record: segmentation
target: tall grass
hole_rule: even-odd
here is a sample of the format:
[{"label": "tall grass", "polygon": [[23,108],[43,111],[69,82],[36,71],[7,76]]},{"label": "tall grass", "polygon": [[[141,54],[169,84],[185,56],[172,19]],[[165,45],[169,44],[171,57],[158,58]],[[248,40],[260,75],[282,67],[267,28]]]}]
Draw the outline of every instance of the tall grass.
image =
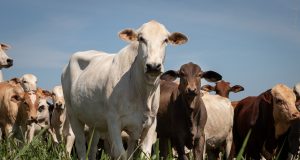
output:
[{"label": "tall grass", "polygon": [[[73,150],[70,158],[66,152],[64,144],[57,144],[53,143],[52,137],[48,133],[47,135],[46,128],[36,135],[31,143],[26,143],[19,141],[15,139],[9,138],[0,142],[0,159],[5,160],[13,160],[17,159],[24,160],[48,160],[52,159],[59,160],[73,160],[77,159],[76,152]],[[145,160],[161,160],[159,156],[160,151],[159,150],[159,140],[153,145],[154,152],[150,157],[142,152],[140,153],[132,159]],[[243,143],[242,148],[239,152],[238,156],[237,156],[236,160],[242,160],[247,159],[243,155],[247,143],[251,133],[251,129],[247,135]],[[112,160],[102,149],[99,158],[101,160]],[[177,159],[171,154],[166,158],[162,160],[169,160]],[[172,153],[171,145],[170,142],[168,143],[169,153]],[[88,146],[88,153],[91,145],[91,141],[89,141]],[[192,158],[191,153],[189,156],[191,160]],[[139,151],[136,148],[135,152]],[[277,155],[276,160],[279,159]],[[93,138],[93,133],[92,136]]]}]

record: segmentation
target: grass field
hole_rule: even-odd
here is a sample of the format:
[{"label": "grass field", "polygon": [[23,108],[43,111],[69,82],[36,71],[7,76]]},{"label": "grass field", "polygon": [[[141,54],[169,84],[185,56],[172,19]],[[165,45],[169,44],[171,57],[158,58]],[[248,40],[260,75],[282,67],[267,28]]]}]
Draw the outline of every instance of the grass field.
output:
[{"label": "grass field", "polygon": [[[70,158],[65,150],[65,146],[61,144],[54,144],[51,138],[50,134],[45,133],[46,130],[42,130],[38,135],[36,135],[31,143],[26,143],[10,138],[6,140],[2,140],[0,146],[0,154],[1,160],[20,160],[18,159],[25,160],[77,160],[76,154],[74,148]],[[138,154],[143,158],[136,158],[134,159],[149,160],[160,160],[158,154],[159,156],[159,152],[158,141],[154,146],[154,152],[152,157],[145,157],[143,153]],[[237,156],[236,160],[242,160],[246,159],[242,155],[249,136],[252,132],[250,130],[245,140],[242,148]],[[98,156],[100,160],[108,160],[111,158],[106,154],[100,150],[99,156]],[[171,154],[166,160],[170,160],[175,159]],[[274,159],[278,160],[278,157],[274,157]],[[189,155],[191,159],[193,155]],[[171,147],[170,148],[171,151]]]}]

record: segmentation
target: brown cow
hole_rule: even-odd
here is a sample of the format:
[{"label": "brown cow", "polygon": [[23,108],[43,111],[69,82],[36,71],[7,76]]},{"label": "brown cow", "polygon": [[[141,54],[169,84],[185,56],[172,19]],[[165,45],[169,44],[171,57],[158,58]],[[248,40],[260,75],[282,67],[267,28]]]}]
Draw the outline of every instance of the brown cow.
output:
[{"label": "brown cow", "polygon": [[[205,106],[202,100],[200,90],[201,82],[201,78],[205,78],[206,80],[215,82],[223,77],[215,72],[211,71],[203,72],[199,66],[192,63],[181,65],[180,71],[173,71],[171,70],[164,73],[161,77],[160,105],[157,116],[157,130],[158,138],[160,138],[160,146],[161,156],[166,158],[168,149],[168,140],[171,140],[171,144],[176,150],[178,154],[178,159],[187,159],[184,149],[185,145],[188,149],[193,149],[194,159],[203,159],[204,142],[205,143],[204,127],[207,118]],[[180,80],[179,85],[173,82],[178,76]]]},{"label": "brown cow", "polygon": [[0,120],[0,124],[2,132],[4,137],[8,137],[13,132],[14,136],[20,139],[23,139],[23,137],[28,138],[28,126],[32,123],[37,121],[37,107],[38,97],[35,92],[24,92],[22,88],[18,85],[16,85],[6,82],[2,82],[0,85],[0,115],[1,113]]},{"label": "brown cow", "polygon": [[250,128],[252,131],[245,149],[245,155],[247,155],[247,158],[260,159],[261,155],[267,159],[272,159],[276,152],[276,149],[283,141],[282,135],[287,131],[293,121],[299,119],[300,115],[295,105],[296,97],[292,90],[286,86],[282,84],[276,84],[272,89],[268,90],[256,97],[248,97],[240,101],[235,109],[234,118],[233,136],[234,146],[232,147],[232,151],[231,156],[236,153],[240,150],[243,142]]}]

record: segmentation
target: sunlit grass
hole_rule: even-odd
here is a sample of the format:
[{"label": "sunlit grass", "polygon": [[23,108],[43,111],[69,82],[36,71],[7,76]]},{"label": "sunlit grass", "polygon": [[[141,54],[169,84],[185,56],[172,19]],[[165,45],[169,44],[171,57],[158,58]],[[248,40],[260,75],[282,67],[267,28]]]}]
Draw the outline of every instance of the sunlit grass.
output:
[{"label": "sunlit grass", "polygon": [[[69,157],[65,149],[65,146],[61,144],[54,144],[51,135],[47,134],[46,130],[42,130],[38,135],[34,137],[33,141],[30,143],[26,143],[19,141],[15,139],[9,138],[6,140],[2,140],[0,144],[0,156],[2,160],[12,160],[16,159],[27,160],[47,160],[51,159],[60,160],[73,160],[77,159],[76,152],[74,149],[72,152],[71,157]],[[153,152],[150,158],[146,154],[142,152],[137,149],[135,151],[137,155],[134,155],[133,160],[162,160],[159,156],[160,153],[159,148],[159,140],[153,145]],[[243,143],[242,149],[240,150],[236,160],[243,160],[248,158],[243,157],[243,153],[244,153],[247,142],[251,133],[251,129],[247,135]],[[98,159],[103,160],[112,160],[102,149],[99,154],[100,154]],[[163,159],[164,160],[172,160],[177,158],[170,154],[167,158]],[[168,142],[169,153],[172,153],[171,145]],[[90,150],[91,141],[89,141],[87,149]],[[189,158],[193,160],[192,154],[189,154]],[[275,158],[278,159],[278,156]],[[225,159],[225,157],[222,158]]]}]

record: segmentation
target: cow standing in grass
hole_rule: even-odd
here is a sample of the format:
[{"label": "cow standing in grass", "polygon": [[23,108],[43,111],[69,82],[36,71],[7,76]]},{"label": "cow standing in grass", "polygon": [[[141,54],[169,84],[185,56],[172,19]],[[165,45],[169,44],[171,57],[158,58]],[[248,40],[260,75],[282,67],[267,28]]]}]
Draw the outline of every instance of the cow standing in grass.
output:
[{"label": "cow standing in grass", "polygon": [[[169,33],[163,25],[155,21],[151,21],[146,23],[136,30],[130,29],[125,29],[119,33],[119,37],[124,40],[131,43],[116,54],[109,54],[104,52],[92,51],[79,52],[74,54],[65,68],[62,74],[62,83],[66,105],[72,128],[76,137],[75,144],[79,159],[85,159],[86,152],[85,143],[84,128],[85,124],[96,130],[94,137],[93,144],[97,143],[100,135],[107,138],[110,145],[111,157],[114,159],[127,159],[138,145],[139,138],[140,139],[142,149],[145,153],[150,154],[152,144],[155,138],[154,136],[156,125],[156,116],[159,105],[160,82],[159,78],[164,69],[165,47],[169,44],[182,44],[187,41],[187,37],[180,33]],[[128,143],[127,156],[122,143],[121,132],[126,131],[130,137]],[[93,152],[91,159],[96,158]]]},{"label": "cow standing in grass", "polygon": [[[157,125],[157,132],[159,140],[161,155],[162,157],[167,158],[168,152],[168,140],[170,140],[172,145],[176,150],[178,154],[178,159],[183,160],[187,159],[184,148],[185,146],[189,149],[193,149],[194,159],[203,159],[205,141],[204,128],[207,118],[206,110],[202,99],[202,95],[200,91],[201,82],[201,78],[205,78],[206,80],[214,82],[223,78],[217,73],[212,71],[204,72],[201,69],[197,64],[189,63],[181,66],[180,71],[166,71],[161,77],[161,90],[160,105],[157,117],[158,124]],[[173,81],[179,76],[180,80],[179,85]]]},{"label": "cow standing in grass", "polygon": [[234,144],[232,148],[233,153],[237,153],[241,148],[246,136],[250,129],[252,130],[247,144],[246,146],[244,155],[247,155],[247,158],[258,159],[262,156],[268,160],[272,159],[276,153],[277,147],[282,145],[284,135],[288,130],[292,123],[299,119],[300,115],[295,105],[296,97],[293,90],[282,84],[276,84],[273,88],[262,93],[258,96],[248,97],[240,101],[235,109],[234,116],[233,138]]},{"label": "cow standing in grass", "polygon": [[209,160],[221,159],[220,152],[226,153],[226,158],[228,158],[231,149],[232,143],[232,134],[233,120],[234,110],[229,99],[229,93],[232,92],[236,93],[245,89],[239,85],[230,86],[230,83],[223,80],[221,80],[217,82],[216,81],[215,86],[207,85],[202,86],[201,89],[208,92],[215,91],[217,95],[204,94],[203,99],[207,112],[208,117],[207,122],[205,126],[206,148],[207,155]]},{"label": "cow standing in grass", "polygon": [[6,138],[11,134],[18,138],[26,141],[30,141],[30,135],[29,133],[30,125],[37,122],[37,112],[38,104],[40,97],[37,93],[32,91],[28,92],[24,92],[20,85],[7,82],[2,82],[0,85],[0,114],[1,112],[0,120],[0,124],[2,132]]}]

